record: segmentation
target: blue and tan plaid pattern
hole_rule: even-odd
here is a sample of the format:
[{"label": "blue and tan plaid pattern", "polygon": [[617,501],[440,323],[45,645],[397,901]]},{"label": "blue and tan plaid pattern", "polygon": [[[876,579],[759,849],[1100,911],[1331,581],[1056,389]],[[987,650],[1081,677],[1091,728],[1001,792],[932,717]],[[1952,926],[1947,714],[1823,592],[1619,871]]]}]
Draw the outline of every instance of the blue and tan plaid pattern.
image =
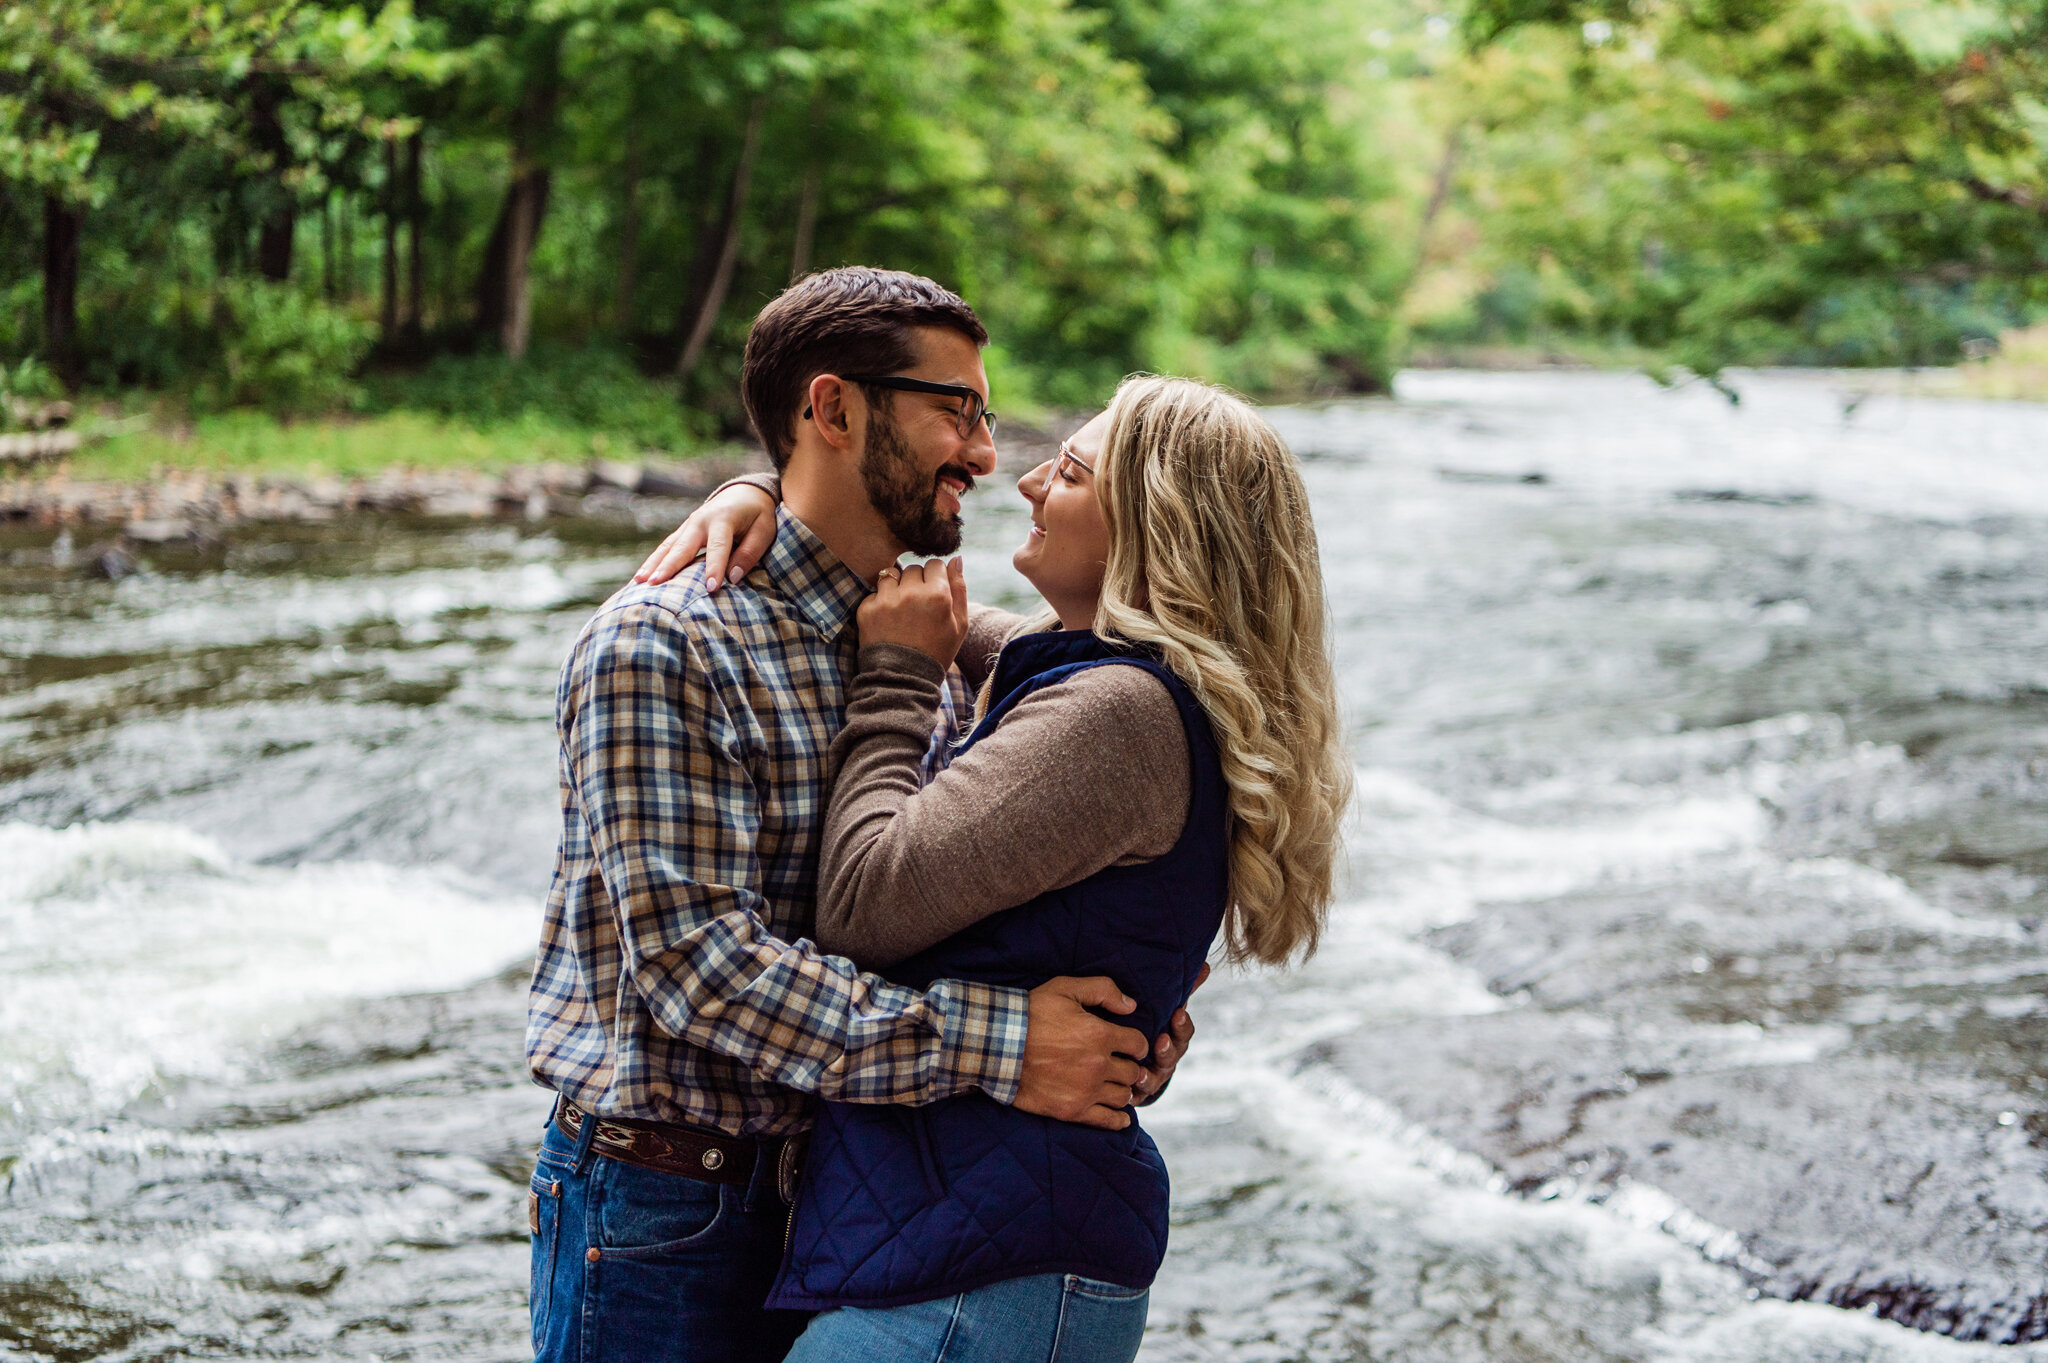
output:
[{"label": "blue and tan plaid pattern", "polygon": [[[781,511],[775,545],[743,585],[706,595],[699,565],[663,586],[631,586],[614,596],[583,630],[564,669],[558,693],[563,833],[531,989],[526,1053],[534,1079],[602,1115],[695,1123],[738,1135],[775,1135],[808,1124],[808,1095],[853,1102],[921,1104],[975,1088],[1009,1102],[1020,1078],[1028,1005],[1022,991],[946,980],[921,993],[857,971],[847,959],[820,954],[810,942],[819,840],[829,787],[827,757],[858,648],[852,615],[867,589],[802,523]],[[943,702],[938,738],[951,739],[967,702],[956,671]],[[932,761],[941,763],[951,744],[937,741]]]}]

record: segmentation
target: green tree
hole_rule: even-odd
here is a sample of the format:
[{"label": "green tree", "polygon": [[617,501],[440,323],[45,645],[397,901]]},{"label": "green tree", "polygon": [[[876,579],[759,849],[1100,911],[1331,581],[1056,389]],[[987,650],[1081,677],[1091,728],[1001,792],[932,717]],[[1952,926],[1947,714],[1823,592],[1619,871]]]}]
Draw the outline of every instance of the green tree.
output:
[{"label": "green tree", "polygon": [[[795,275],[819,266],[869,260],[930,273],[974,298],[1000,339],[992,362],[1012,394],[1083,403],[1134,367],[1190,369],[1257,391],[1377,385],[1390,367],[1406,253],[1387,245],[1404,196],[1375,145],[1377,78],[1360,74],[1357,6],[1398,0],[1212,0],[388,0],[384,3],[244,0],[169,6],[142,0],[39,0],[0,8],[0,223],[0,296],[43,301],[42,327],[0,324],[0,355],[42,349],[75,380],[167,385],[240,402],[290,388],[295,405],[341,398],[311,377],[335,375],[375,321],[382,368],[481,351],[473,365],[518,364],[531,346],[603,351],[588,373],[634,366],[715,419],[738,425],[731,384],[749,314]],[[372,305],[358,286],[365,265],[382,280]]]},{"label": "green tree", "polygon": [[[412,64],[410,9],[391,3],[372,21],[354,7],[248,1],[186,7],[132,1],[46,0],[0,9],[0,196],[16,221],[40,200],[41,349],[69,379],[79,378],[86,359],[79,328],[79,287],[94,265],[87,228],[89,214],[105,221],[108,255],[154,255],[156,301],[176,296],[179,270],[160,268],[200,236],[213,238],[216,271],[233,273],[245,264],[247,228],[255,226],[257,270],[274,281],[289,276],[299,205],[322,188],[322,166],[309,156],[323,132],[362,120],[357,86],[363,79]],[[173,302],[154,310],[160,323],[193,310]]]},{"label": "green tree", "polygon": [[1377,152],[1376,126],[1388,113],[1363,6],[1295,0],[1102,0],[1106,37],[1116,51],[1136,64],[1176,130],[1167,147],[1171,169],[1155,187],[1152,205],[1163,234],[1159,304],[1145,344],[1147,362],[1163,369],[1207,373],[1255,390],[1329,386],[1349,390],[1378,390],[1390,378],[1395,343],[1394,310],[1409,264],[1387,208],[1396,195],[1391,164]]},{"label": "green tree", "polygon": [[1488,144],[1473,184],[1497,264],[1536,262],[1540,313],[1554,327],[1646,345],[1704,373],[1739,362],[1933,363],[1951,360],[1966,337],[1993,333],[2041,302],[2048,244],[2042,15],[2037,8],[1930,5],[1873,13],[1821,0],[1718,0],[1638,13],[1620,4],[1483,0],[1468,17],[1483,46],[1467,80]]}]

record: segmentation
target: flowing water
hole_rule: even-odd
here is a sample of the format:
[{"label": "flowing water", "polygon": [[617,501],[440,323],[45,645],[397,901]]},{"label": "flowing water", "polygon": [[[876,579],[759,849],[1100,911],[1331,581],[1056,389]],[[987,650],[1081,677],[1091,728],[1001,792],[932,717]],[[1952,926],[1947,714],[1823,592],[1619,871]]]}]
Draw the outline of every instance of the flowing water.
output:
[{"label": "flowing water", "polygon": [[[1347,892],[1320,956],[1291,975],[1224,973],[1197,999],[1198,1049],[1148,1121],[1175,1169],[1177,1230],[1154,1300],[1146,1360],[2048,1360],[2048,1206],[2048,408],[1856,396],[1849,375],[1738,375],[1742,404],[1623,376],[1413,373],[1397,399],[1275,412],[1305,463],[1323,537],[1357,777]],[[456,528],[371,521],[253,533],[116,583],[82,574],[85,545],[15,533],[0,558],[0,1357],[67,1360],[192,1357],[525,1358],[523,1184],[546,1098],[522,1081],[523,978],[555,839],[552,684],[569,639],[651,542],[648,526],[578,523]],[[1013,492],[994,479],[970,499],[969,574],[984,600],[1024,601],[1006,556],[1025,524]]]}]

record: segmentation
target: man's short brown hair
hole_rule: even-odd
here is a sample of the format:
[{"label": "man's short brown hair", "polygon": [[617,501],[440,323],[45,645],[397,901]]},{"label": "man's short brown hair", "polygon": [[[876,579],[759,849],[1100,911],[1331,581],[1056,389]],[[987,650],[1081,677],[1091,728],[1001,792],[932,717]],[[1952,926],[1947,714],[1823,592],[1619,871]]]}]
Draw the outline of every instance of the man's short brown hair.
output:
[{"label": "man's short brown hair", "polygon": [[[946,327],[963,334],[980,346],[988,344],[987,331],[967,302],[930,279],[900,271],[863,267],[842,267],[811,274],[788,288],[761,311],[752,325],[745,350],[741,384],[746,410],[778,471],[785,466],[793,449],[795,421],[805,404],[810,381],[820,374],[891,374],[915,362],[911,331],[919,327]],[[869,391],[871,401],[884,390]]]}]

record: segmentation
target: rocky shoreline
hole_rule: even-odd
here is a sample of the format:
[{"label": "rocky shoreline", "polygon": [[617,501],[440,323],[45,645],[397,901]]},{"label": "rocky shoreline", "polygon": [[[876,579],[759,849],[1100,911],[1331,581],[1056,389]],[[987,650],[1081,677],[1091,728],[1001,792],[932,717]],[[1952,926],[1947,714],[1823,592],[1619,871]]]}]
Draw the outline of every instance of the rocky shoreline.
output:
[{"label": "rocky shoreline", "polygon": [[495,470],[390,468],[368,478],[169,470],[143,482],[77,480],[62,469],[0,480],[0,523],[53,528],[103,529],[140,545],[204,540],[242,523],[318,523],[364,513],[466,520],[630,515],[637,501],[698,499],[729,477],[768,465],[759,451],[737,451],[680,462],[593,461],[582,466],[552,463]]}]

